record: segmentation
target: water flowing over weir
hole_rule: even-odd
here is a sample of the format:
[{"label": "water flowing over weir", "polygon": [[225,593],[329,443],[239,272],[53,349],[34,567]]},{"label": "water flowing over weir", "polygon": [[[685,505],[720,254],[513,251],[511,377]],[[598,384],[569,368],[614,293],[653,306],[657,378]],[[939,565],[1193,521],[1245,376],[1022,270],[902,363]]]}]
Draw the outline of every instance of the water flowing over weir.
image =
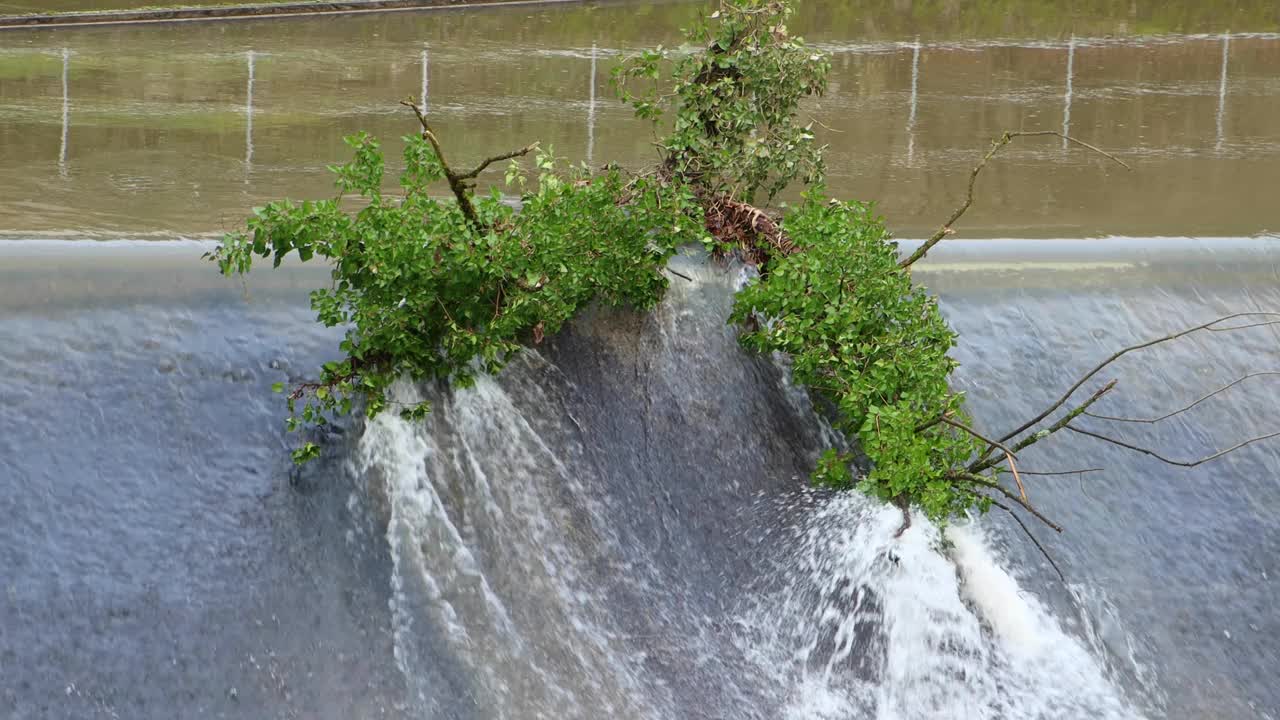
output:
[{"label": "water flowing over weir", "polygon": [[[327,281],[323,270],[292,267],[251,276],[247,295],[193,261],[204,245],[21,242],[0,247],[0,604],[0,702],[18,718],[104,717],[509,718],[757,719],[1182,717],[1275,720],[1280,696],[1274,684],[1280,451],[1264,443],[1187,471],[1071,436],[1027,450],[1020,466],[1041,472],[1105,466],[1105,474],[1027,479],[1033,501],[1067,528],[1061,537],[1032,525],[1068,577],[1064,585],[1008,521],[997,514],[941,532],[920,519],[897,540],[898,513],[860,498],[803,489],[827,431],[777,360],[744,353],[724,320],[743,271],[677,257],[668,297],[651,315],[594,309],[469,391],[399,385],[395,399],[434,398],[433,414],[413,425],[389,414],[329,438],[323,458],[291,475],[273,381],[298,382],[333,352],[337,336],[312,324],[304,292]],[[1239,310],[1280,308],[1280,251],[1271,239],[1111,239],[1092,241],[950,241],[917,271],[960,332],[958,386],[967,392],[980,429],[1000,433],[1045,405],[1078,373],[1119,347]],[[1275,327],[1189,339],[1122,361],[1107,414],[1158,415],[1251,371],[1280,369]],[[1120,430],[1183,460],[1276,429],[1275,385],[1259,377],[1158,427]]]},{"label": "water flowing over weir", "polygon": [[[1099,661],[1002,568],[981,529],[952,527],[949,554],[939,553],[940,534],[923,521],[895,540],[900,514],[855,496],[804,492],[803,479],[821,446],[823,425],[777,364],[742,352],[725,320],[740,272],[678,260],[681,274],[652,318],[596,311],[539,351],[527,353],[497,379],[482,378],[474,389],[442,395],[427,423],[414,425],[386,413],[367,426],[353,468],[383,505],[394,572],[397,658],[426,717],[711,718],[1119,718],[1136,716]],[[394,399],[408,404],[422,397],[418,388],[401,385]]]}]

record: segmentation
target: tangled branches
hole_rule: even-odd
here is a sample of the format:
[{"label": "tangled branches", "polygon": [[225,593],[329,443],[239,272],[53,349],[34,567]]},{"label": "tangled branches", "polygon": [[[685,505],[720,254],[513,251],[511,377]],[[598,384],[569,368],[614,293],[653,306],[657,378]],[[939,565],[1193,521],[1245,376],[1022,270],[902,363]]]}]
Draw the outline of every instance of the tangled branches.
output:
[{"label": "tangled branches", "polygon": [[747,262],[759,266],[764,273],[770,257],[785,257],[798,251],[797,247],[782,229],[776,220],[763,210],[726,195],[707,196],[699,194],[704,214],[704,227],[721,248],[730,247],[737,248]]}]

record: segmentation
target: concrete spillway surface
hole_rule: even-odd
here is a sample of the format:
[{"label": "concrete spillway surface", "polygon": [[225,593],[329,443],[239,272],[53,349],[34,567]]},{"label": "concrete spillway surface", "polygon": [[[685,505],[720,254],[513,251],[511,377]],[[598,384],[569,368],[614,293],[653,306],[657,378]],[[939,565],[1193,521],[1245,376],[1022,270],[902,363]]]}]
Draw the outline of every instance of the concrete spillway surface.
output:
[{"label": "concrete spillway surface", "polygon": [[[18,717],[790,718],[899,717],[1264,717],[1280,704],[1272,679],[1276,649],[1277,446],[1260,444],[1192,470],[1178,470],[1080,437],[1064,437],[1022,461],[1040,471],[1098,465],[1104,473],[1032,481],[1036,502],[1068,528],[1061,537],[1040,536],[1068,575],[1066,586],[1000,517],[949,528],[944,550],[937,530],[920,521],[899,541],[896,515],[857,498],[802,491],[825,428],[776,362],[742,352],[724,319],[742,270],[678,257],[683,275],[652,315],[592,311],[501,375],[460,393],[402,385],[398,399],[436,395],[437,411],[418,426],[388,415],[327,439],[325,458],[292,474],[272,382],[300,379],[333,353],[335,334],[313,328],[304,295],[324,274],[295,268],[231,284],[196,262],[200,244],[21,242],[0,247],[0,579],[0,702]],[[1234,310],[1280,307],[1279,254],[1270,240],[955,241],[917,275],[936,291],[961,334],[959,379],[983,428],[999,431],[1047,403],[1075,375],[1115,348]],[[1276,369],[1277,333],[1265,327],[1187,340],[1118,365],[1114,414],[1154,415],[1251,370]],[[1262,378],[1140,437],[1188,459],[1275,427],[1275,385]]]}]

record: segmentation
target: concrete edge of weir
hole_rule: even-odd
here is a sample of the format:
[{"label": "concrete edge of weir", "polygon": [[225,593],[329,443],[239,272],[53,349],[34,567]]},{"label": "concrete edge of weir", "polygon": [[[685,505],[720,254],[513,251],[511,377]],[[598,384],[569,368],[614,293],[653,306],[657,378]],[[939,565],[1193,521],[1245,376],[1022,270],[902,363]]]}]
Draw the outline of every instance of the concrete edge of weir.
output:
[{"label": "concrete edge of weir", "polygon": [[585,2],[589,0],[308,0],[289,2],[159,8],[7,15],[0,15],[0,31],[7,30],[187,22],[246,20],[262,18],[337,15],[472,8],[554,5]]}]

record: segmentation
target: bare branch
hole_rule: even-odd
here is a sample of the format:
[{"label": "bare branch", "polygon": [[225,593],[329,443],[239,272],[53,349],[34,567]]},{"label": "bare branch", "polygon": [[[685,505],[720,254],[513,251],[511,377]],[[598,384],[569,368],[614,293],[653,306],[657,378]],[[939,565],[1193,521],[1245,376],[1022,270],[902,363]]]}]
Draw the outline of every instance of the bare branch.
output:
[{"label": "bare branch", "polygon": [[993,141],[990,149],[972,170],[969,178],[965,202],[956,209],[940,228],[907,258],[899,263],[899,268],[907,268],[925,256],[934,246],[948,235],[953,234],[953,226],[967,211],[974,202],[974,187],[978,176],[992,158],[1004,147],[1018,137],[1055,136],[1095,152],[1114,161],[1129,170],[1132,168],[1115,156],[1092,145],[1055,131],[1046,131],[1014,132],[1006,131],[1001,137]]},{"label": "bare branch", "polygon": [[1058,476],[1083,474],[1095,472],[1100,472],[1104,470],[1103,468],[1089,468],[1064,471],[1044,472],[1036,472],[1023,470],[1020,474],[1032,476]]},{"label": "bare branch", "polygon": [[[1073,420],[1081,415],[1090,407],[1116,386],[1117,381],[1112,380],[1093,394],[1090,398],[1070,411],[1050,427],[1035,433],[1024,438],[1014,445],[1013,450],[1018,452],[1058,432],[1064,428]],[[979,473],[994,466],[1000,460],[990,459],[990,450],[974,462],[965,470],[972,473]]]},{"label": "bare branch", "polygon": [[1219,458],[1227,454],[1259,441],[1280,437],[1280,431],[1254,437],[1200,459],[1192,461],[1180,461],[1167,458],[1149,449],[1138,446],[1085,429],[1068,425],[1067,429],[1080,434],[1089,436],[1154,458],[1169,465],[1191,468]]},{"label": "bare branch", "polygon": [[[1211,332],[1226,332],[1247,329],[1256,327],[1260,327],[1276,325],[1280,325],[1280,321],[1267,321],[1261,322],[1223,328],[1206,328]],[[1260,313],[1263,314],[1270,314],[1268,313]]]},{"label": "bare branch", "polygon": [[488,167],[491,163],[507,160],[526,155],[539,147],[539,143],[535,142],[523,148],[498,155],[484,160],[472,170],[464,174],[457,176],[460,179],[474,179]]},{"label": "bare branch", "polygon": [[1161,416],[1153,418],[1131,418],[1101,415],[1088,412],[1082,413],[1086,416],[1101,420],[1130,423],[1154,424],[1188,411],[1205,401],[1251,378],[1262,376],[1275,376],[1280,375],[1280,371],[1261,371],[1247,374],[1230,383],[1215,390],[1203,396],[1191,403],[1178,409]]},{"label": "bare branch", "polygon": [[[1045,410],[1019,427],[999,438],[1003,443],[1040,422],[1063,405],[1084,383],[1110,364],[1126,354],[1177,339],[1195,332],[1210,329],[1214,326],[1229,320],[1241,317],[1280,317],[1280,313],[1255,311],[1230,314],[1206,323],[1145,342],[1129,346],[1114,353],[1083,376],[1058,399]],[[1259,324],[1213,329],[1216,331],[1227,331],[1260,325]]]},{"label": "bare branch", "polygon": [[988,439],[971,428],[957,421],[951,419],[945,414],[936,419],[939,421],[961,430],[977,439],[985,442],[1004,451],[1007,455],[1016,457],[1015,453],[1000,442]]},{"label": "bare branch", "polygon": [[448,164],[438,139],[431,128],[426,118],[424,110],[417,104],[407,100],[403,100],[400,104],[411,108],[415,113],[423,130],[423,137],[429,141],[433,148],[447,176],[454,177],[454,173]]},{"label": "bare branch", "polygon": [[1024,501],[1028,501],[1028,497],[1012,454],[1006,451],[1005,456],[1009,464],[1010,469],[1021,496]]},{"label": "bare branch", "polygon": [[997,483],[994,479],[968,472],[957,472],[946,476],[950,479],[978,485],[984,488],[998,492],[1025,509],[1043,523],[1059,533],[1063,531],[1062,526],[1049,519],[1029,503]]},{"label": "bare branch", "polygon": [[964,424],[950,419],[949,414],[943,413],[937,420],[967,433],[977,439],[988,443],[989,447],[996,447],[1003,451],[1008,462],[1021,496],[1024,501],[1028,500],[1026,491],[1016,466],[1014,452],[1001,443],[996,441],[990,440]]},{"label": "bare branch", "polygon": [[492,157],[483,161],[471,171],[460,174],[454,171],[447,161],[440,142],[430,126],[423,108],[411,100],[402,100],[399,104],[412,108],[422,127],[422,137],[430,143],[441,165],[447,181],[460,209],[473,229],[482,234],[486,229],[480,219],[471,198],[470,191],[473,185],[467,182],[474,179],[491,163],[524,155],[537,148],[537,142],[522,149]]},{"label": "bare branch", "polygon": [[1065,583],[1065,576],[1057,564],[1019,516],[1008,506],[1000,502],[993,499],[991,504],[1006,511],[1017,523],[1035,546],[1050,564],[1058,575],[1061,581]]},{"label": "bare branch", "polygon": [[1093,145],[1075,138],[1056,131],[1041,131],[1019,132],[1012,133],[1013,137],[1050,136],[1054,136],[1065,140],[1076,145],[1092,151],[1105,157],[1115,162],[1123,167],[1127,170],[1132,171],[1132,167],[1114,155],[1103,150]]},{"label": "bare branch", "polygon": [[447,161],[440,143],[427,121],[424,109],[412,101],[404,100],[401,104],[412,108],[422,127],[422,135],[431,145],[441,165],[451,190],[455,196],[458,205],[470,225],[478,232],[483,232],[484,228],[480,220],[470,197],[466,183],[454,172]]}]

